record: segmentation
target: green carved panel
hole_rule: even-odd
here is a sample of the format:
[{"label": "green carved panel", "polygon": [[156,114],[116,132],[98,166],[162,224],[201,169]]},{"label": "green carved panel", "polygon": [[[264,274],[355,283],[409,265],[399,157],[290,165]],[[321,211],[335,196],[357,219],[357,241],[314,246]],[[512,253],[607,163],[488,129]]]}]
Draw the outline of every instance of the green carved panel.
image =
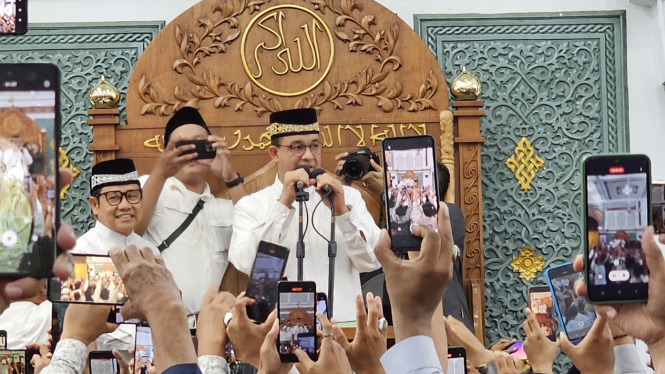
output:
[{"label": "green carved panel", "polygon": [[[61,100],[62,135],[61,146],[67,153],[73,165],[82,172],[74,181],[61,205],[61,213],[64,220],[71,223],[79,235],[87,230],[93,221],[88,205],[89,187],[89,175],[92,163],[92,154],[87,148],[92,141],[92,128],[87,124],[88,118],[87,111],[90,107],[87,97],[92,88],[103,75],[124,94],[127,87],[129,78],[134,65],[148,44],[163,27],[164,22],[137,22],[133,23],[109,23],[91,24],[87,23],[51,24],[32,24],[27,35],[0,38],[0,62],[50,62],[59,66],[62,73]],[[124,112],[125,104],[123,95],[119,107],[121,111],[121,123],[124,123]]]},{"label": "green carved panel", "polygon": [[[580,249],[581,228],[580,161],[587,154],[628,151],[628,137],[625,58],[625,16],[623,12],[505,15],[415,16],[416,30],[437,58],[450,84],[464,66],[482,81],[486,116],[481,119],[481,134],[487,138],[481,152],[485,267],[486,344],[501,338],[522,335],[521,325],[529,285],[545,284],[544,273],[539,272],[531,282],[519,278],[510,265],[513,255],[518,255],[521,248],[530,247],[545,259],[545,268],[570,261]],[[522,190],[514,175],[505,164],[522,137],[526,137],[544,163],[527,191]]]}]

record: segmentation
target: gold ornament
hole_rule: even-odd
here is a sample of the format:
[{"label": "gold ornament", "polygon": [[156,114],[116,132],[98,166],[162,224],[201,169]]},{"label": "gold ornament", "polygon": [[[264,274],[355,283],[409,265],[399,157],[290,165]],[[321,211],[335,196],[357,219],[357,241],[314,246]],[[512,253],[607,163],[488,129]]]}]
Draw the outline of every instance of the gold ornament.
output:
[{"label": "gold ornament", "polygon": [[103,75],[102,76],[99,82],[91,91],[89,95],[89,101],[91,102],[93,109],[110,109],[115,108],[120,99],[120,93],[112,84],[108,83]]},{"label": "gold ornament", "polygon": [[[59,150],[59,167],[62,169],[68,169],[72,172],[73,176],[72,177],[72,181],[80,175],[80,170],[71,164],[70,160],[66,152],[60,147]],[[62,186],[60,195],[60,199],[64,201],[66,193],[71,185],[71,183],[65,186]]]},{"label": "gold ornament", "polygon": [[514,155],[509,158],[504,164],[515,174],[515,177],[520,184],[522,190],[526,191],[531,189],[530,183],[534,180],[537,171],[544,166],[544,161],[539,156],[535,155],[535,150],[527,138],[523,137],[517,145],[514,151]]},{"label": "gold ornament", "polygon": [[451,93],[457,100],[464,101],[464,100],[471,101],[477,100],[482,91],[482,83],[478,78],[468,72],[464,66],[462,72],[457,78],[455,78],[451,84]]},{"label": "gold ornament", "polygon": [[534,278],[535,278],[536,272],[543,272],[544,261],[542,256],[536,256],[533,249],[526,247],[520,250],[520,255],[518,256],[513,255],[513,260],[511,264],[514,272],[520,272],[520,278],[529,281]]}]

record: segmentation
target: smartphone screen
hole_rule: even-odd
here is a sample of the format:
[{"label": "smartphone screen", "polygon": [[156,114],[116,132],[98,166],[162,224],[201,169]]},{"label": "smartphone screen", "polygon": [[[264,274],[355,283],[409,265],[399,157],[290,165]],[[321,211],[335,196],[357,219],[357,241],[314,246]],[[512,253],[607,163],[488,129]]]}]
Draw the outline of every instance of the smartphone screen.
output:
[{"label": "smartphone screen", "polygon": [[[317,295],[316,309],[317,313],[324,314],[322,315],[328,316],[327,297],[325,293],[321,292],[320,291]],[[316,319],[316,327],[318,330],[322,330],[322,326],[318,319]]]},{"label": "smartphone screen", "polygon": [[644,252],[641,248],[642,233],[650,223],[650,162],[646,156],[638,155],[589,156],[584,162],[586,210],[586,248],[588,297],[590,301],[598,303],[636,301],[646,300],[647,294],[649,273]]},{"label": "smartphone screen", "polygon": [[531,287],[529,290],[530,308],[540,326],[541,330],[546,337],[552,341],[556,341],[555,317],[553,300],[551,291],[548,287],[543,286],[541,287]]},{"label": "smartphone screen", "polygon": [[294,353],[297,348],[299,348],[306,352],[314,360],[316,360],[316,287],[314,282],[283,282],[279,282],[278,305],[278,313],[280,332],[278,339],[278,349],[282,362],[298,362],[297,358]]},{"label": "smartphone screen", "polygon": [[0,349],[6,349],[7,347],[7,331],[3,330],[0,330]]},{"label": "smartphone screen", "polygon": [[134,359],[134,373],[147,373],[149,368],[154,366],[154,354],[152,336],[150,327],[145,326],[137,326],[136,337],[136,345]]},{"label": "smartphone screen", "polygon": [[7,373],[26,374],[27,370],[25,366],[30,364],[26,359],[26,350],[0,350],[0,372]]},{"label": "smartphone screen", "polygon": [[90,374],[120,374],[119,366],[117,360],[111,352],[93,351],[89,353],[89,360]]},{"label": "smartphone screen", "polygon": [[247,297],[254,299],[254,305],[247,305],[247,313],[249,318],[255,321],[264,322],[275,307],[277,292],[277,285],[283,275],[288,257],[289,253],[289,249],[269,242],[261,241],[259,246],[250,277],[246,293]]},{"label": "smartphone screen", "polygon": [[0,276],[32,276],[36,278],[45,278],[50,276],[56,248],[53,240],[59,217],[59,199],[47,193],[49,189],[57,189],[59,179],[55,166],[57,162],[56,153],[59,149],[60,129],[59,98],[59,70],[54,64],[0,64],[0,125],[0,168],[0,259]]},{"label": "smartphone screen", "polygon": [[519,341],[516,341],[507,348],[505,349],[509,352],[511,352],[510,355],[514,356],[522,361],[523,361],[527,360],[527,356],[524,350],[523,346],[523,342]]},{"label": "smartphone screen", "polygon": [[464,347],[448,347],[448,359],[447,361],[448,365],[448,369],[447,373],[452,374],[466,374],[466,353]]},{"label": "smartphone screen", "polygon": [[583,272],[575,272],[571,263],[553,268],[547,270],[547,276],[551,291],[554,295],[555,307],[559,316],[559,324],[564,332],[572,342],[580,341],[588,332],[591,328],[596,317],[593,307],[587,302],[586,298],[575,295],[574,282],[583,277]]},{"label": "smartphone screen", "polygon": [[438,232],[437,216],[439,199],[438,194],[434,140],[430,135],[413,137],[389,138],[382,140],[382,146],[384,161],[386,200],[388,215],[388,230],[392,239],[393,250],[417,250],[420,246],[421,239],[413,235],[413,228],[420,225],[427,226]]},{"label": "smartphone screen", "polygon": [[12,34],[16,35],[25,33],[27,30],[27,0],[0,0],[0,35],[5,34]]},{"label": "smartphone screen", "polygon": [[655,233],[665,233],[665,181],[658,181],[652,183],[652,204],[651,208],[652,210],[652,220]]},{"label": "smartphone screen", "polygon": [[107,322],[111,323],[120,324],[139,324],[142,322],[138,319],[130,319],[126,320],[122,317],[121,312],[122,305],[112,305],[108,317]]},{"label": "smartphone screen", "polygon": [[125,287],[121,280],[113,262],[109,256],[93,255],[73,254],[73,276],[64,282],[61,282],[55,278],[51,280],[50,287],[51,300],[57,302],[80,303],[117,304],[124,304],[128,298],[126,292]]}]

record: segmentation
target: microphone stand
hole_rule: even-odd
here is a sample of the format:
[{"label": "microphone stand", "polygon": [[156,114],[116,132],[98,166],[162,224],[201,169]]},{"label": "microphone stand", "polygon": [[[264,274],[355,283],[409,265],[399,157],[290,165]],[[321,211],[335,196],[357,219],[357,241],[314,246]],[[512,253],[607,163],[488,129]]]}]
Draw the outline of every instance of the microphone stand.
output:
[{"label": "microphone stand", "polygon": [[303,281],[303,260],[305,256],[305,246],[303,228],[303,206],[304,202],[309,200],[309,192],[301,190],[297,190],[296,193],[295,200],[299,202],[299,230],[297,246],[296,251],[296,255],[298,264],[297,277],[298,281]]},{"label": "microphone stand", "polygon": [[337,252],[337,244],[335,240],[335,209],[333,199],[330,193],[327,197],[329,200],[331,212],[331,222],[330,239],[328,245],[329,268],[328,291],[328,318],[333,318],[334,291],[335,269],[335,263]]}]

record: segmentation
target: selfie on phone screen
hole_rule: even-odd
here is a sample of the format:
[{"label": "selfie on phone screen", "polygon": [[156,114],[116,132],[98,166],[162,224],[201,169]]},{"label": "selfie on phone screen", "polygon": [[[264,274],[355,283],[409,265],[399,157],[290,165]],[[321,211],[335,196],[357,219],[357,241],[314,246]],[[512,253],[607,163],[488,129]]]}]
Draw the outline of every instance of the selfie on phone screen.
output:
[{"label": "selfie on phone screen", "polygon": [[572,272],[572,264],[568,264],[565,268],[567,274],[551,274],[560,268],[550,269],[550,278],[554,295],[556,300],[562,328],[571,341],[582,339],[588,332],[591,328],[596,317],[593,307],[587,302],[585,298],[575,294],[574,287],[574,283],[583,276],[583,272]]},{"label": "selfie on phone screen", "polygon": [[148,373],[148,369],[154,366],[154,354],[152,336],[150,328],[146,326],[137,326],[136,337],[136,345],[134,357],[134,373]]},{"label": "selfie on phone screen", "polygon": [[30,362],[26,363],[26,350],[0,350],[0,373],[26,374],[27,372],[26,364],[30,366]]},{"label": "selfie on phone screen", "polygon": [[281,292],[279,295],[279,322],[280,326],[279,343],[279,352],[282,354],[294,354],[296,349],[301,349],[309,354],[314,354],[316,350],[315,340],[316,332],[315,302],[316,296],[316,292]]},{"label": "selfie on phone screen", "polygon": [[[128,299],[125,288],[110,257],[105,256],[81,255],[73,254],[73,276],[61,283],[56,280],[52,280],[51,296],[53,301],[84,303],[117,304],[124,304]],[[59,282],[59,296],[57,290],[58,284]]]},{"label": "selfie on phone screen", "polygon": [[555,318],[553,301],[551,293],[547,287],[542,287],[543,289],[539,288],[529,292],[530,300],[530,308],[539,324],[541,330],[546,337],[552,341],[556,340]]},{"label": "selfie on phone screen", "polygon": [[278,283],[282,277],[285,267],[289,252],[288,249],[272,243],[261,241],[259,247],[252,270],[246,293],[247,297],[254,299],[254,304],[247,306],[248,317],[254,321],[264,322],[275,307],[278,288]]}]

